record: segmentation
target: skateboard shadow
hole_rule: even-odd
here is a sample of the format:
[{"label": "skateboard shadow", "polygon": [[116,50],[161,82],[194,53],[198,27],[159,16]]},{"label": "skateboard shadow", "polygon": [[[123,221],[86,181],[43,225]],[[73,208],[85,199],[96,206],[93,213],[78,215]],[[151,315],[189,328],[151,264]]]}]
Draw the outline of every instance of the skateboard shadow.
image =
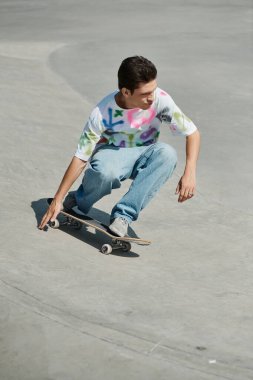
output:
[{"label": "skateboard shadow", "polygon": [[[105,235],[99,231],[93,231],[88,227],[84,227],[80,230],[75,230],[74,228],[67,226],[62,226],[58,229],[82,241],[83,242],[92,246],[98,250],[100,250],[101,246],[106,243],[110,243],[110,238]],[[47,198],[43,198],[36,201],[31,201],[31,206],[34,211],[37,222],[37,228],[40,223],[42,218],[48,207]],[[110,220],[110,215],[104,211],[94,208],[93,207],[87,215],[93,218],[98,220],[104,224],[109,226]],[[110,254],[112,255],[124,257],[139,257],[139,254],[132,251],[128,252],[124,252],[121,250],[115,250]],[[138,237],[134,230],[129,226],[129,235],[132,237]],[[44,231],[48,231],[48,225],[44,230]]]}]

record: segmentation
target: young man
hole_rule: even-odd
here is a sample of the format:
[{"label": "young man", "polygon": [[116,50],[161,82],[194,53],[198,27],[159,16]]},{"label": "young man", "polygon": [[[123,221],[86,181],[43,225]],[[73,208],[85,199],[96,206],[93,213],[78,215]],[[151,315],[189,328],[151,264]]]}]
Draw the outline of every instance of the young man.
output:
[{"label": "young man", "polygon": [[[121,186],[121,182],[129,178],[133,180],[129,190],[114,207],[111,213],[111,231],[119,236],[126,236],[129,224],[137,219],[141,210],[146,206],[160,188],[171,176],[176,166],[177,158],[175,150],[169,145],[158,141],[161,128],[168,126],[174,134],[186,136],[186,163],[184,173],[179,182],[176,191],[179,202],[183,202],[193,197],[195,193],[196,181],[196,165],[199,151],[200,139],[199,132],[191,120],[185,116],[166,92],[157,87],[157,70],[153,63],[141,56],[135,56],[124,59],[118,71],[118,91],[114,91],[99,102],[92,112],[85,126],[79,141],[77,150],[64,176],[52,202],[42,220],[39,228],[43,229],[50,220],[54,221],[62,208],[69,209],[77,205],[80,210],[86,214],[96,202],[104,196],[110,194],[112,190]],[[81,185],[75,192],[71,192],[64,198],[75,181],[86,168]]]}]

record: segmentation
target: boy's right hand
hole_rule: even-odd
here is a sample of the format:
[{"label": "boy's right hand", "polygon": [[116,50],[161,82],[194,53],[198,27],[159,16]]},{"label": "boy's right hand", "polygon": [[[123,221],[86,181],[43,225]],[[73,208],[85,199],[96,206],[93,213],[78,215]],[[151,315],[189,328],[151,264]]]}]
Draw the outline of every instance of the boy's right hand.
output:
[{"label": "boy's right hand", "polygon": [[62,202],[58,201],[54,198],[47,211],[44,215],[39,226],[39,230],[40,228],[42,231],[49,221],[54,222],[61,210],[63,209]]}]

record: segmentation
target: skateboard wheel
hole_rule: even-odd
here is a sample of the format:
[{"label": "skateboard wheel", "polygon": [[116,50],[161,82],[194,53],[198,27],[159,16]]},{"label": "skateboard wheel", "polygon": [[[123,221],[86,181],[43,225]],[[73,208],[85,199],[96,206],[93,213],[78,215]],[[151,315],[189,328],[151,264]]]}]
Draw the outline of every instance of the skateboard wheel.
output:
[{"label": "skateboard wheel", "polygon": [[124,242],[122,246],[122,250],[125,252],[129,252],[131,249],[131,244],[128,242]]},{"label": "skateboard wheel", "polygon": [[108,244],[104,244],[101,248],[101,251],[102,253],[107,255],[111,253],[112,251],[112,246]]},{"label": "skateboard wheel", "polygon": [[80,230],[82,227],[82,223],[77,221],[75,221],[74,225],[73,225],[76,230]]},{"label": "skateboard wheel", "polygon": [[50,227],[54,228],[55,229],[59,228],[60,224],[58,219],[54,219],[56,220],[52,222],[50,222]]}]

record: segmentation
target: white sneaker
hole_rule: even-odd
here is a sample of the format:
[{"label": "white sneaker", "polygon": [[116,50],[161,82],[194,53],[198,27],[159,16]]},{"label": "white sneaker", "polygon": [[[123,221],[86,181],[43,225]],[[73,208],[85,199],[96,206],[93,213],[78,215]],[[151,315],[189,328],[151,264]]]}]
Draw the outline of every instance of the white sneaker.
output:
[{"label": "white sneaker", "polygon": [[123,237],[127,235],[128,227],[129,223],[128,222],[125,218],[121,217],[116,217],[113,222],[109,227],[110,230],[115,234],[120,237]]}]

